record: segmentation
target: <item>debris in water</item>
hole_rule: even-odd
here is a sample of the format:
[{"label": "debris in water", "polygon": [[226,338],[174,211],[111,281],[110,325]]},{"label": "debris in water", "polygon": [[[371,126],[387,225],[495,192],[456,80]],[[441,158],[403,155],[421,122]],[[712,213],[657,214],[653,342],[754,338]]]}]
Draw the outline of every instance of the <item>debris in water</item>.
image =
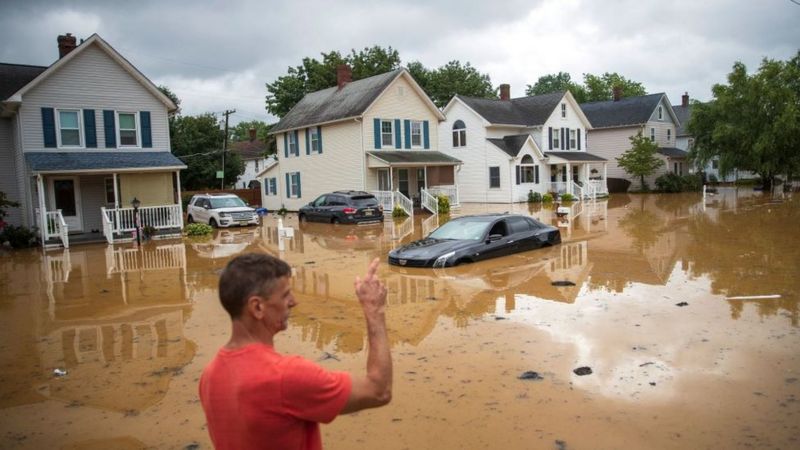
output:
[{"label": "debris in water", "polygon": [[566,442],[562,440],[555,440],[555,446],[556,450],[565,450],[567,449]]},{"label": "debris in water", "polygon": [[781,298],[781,295],[776,294],[774,295],[764,295],[744,296],[726,297],[726,300],[749,300],[772,299],[777,299]]},{"label": "debris in water", "polygon": [[587,366],[583,366],[575,369],[573,371],[576,375],[583,376],[592,374],[593,372],[591,368]]},{"label": "debris in water", "polygon": [[315,264],[315,261],[308,261],[303,264],[309,265],[312,264]]},{"label": "debris in water", "polygon": [[518,378],[518,379],[523,380],[543,380],[543,377],[536,372],[534,371],[524,371]]},{"label": "debris in water", "polygon": [[335,355],[328,352],[324,352],[320,359],[317,361],[324,361],[330,359],[337,360],[335,361],[340,361],[340,359]]},{"label": "debris in water", "polygon": [[650,382],[649,384],[652,386],[656,386],[656,382]]},{"label": "debris in water", "polygon": [[200,444],[196,442],[192,442],[192,443],[186,445],[183,450],[197,450],[200,448]]},{"label": "debris in water", "polygon": [[499,316],[495,316],[495,320],[498,321],[503,320],[507,320],[507,318],[505,317]]},{"label": "debris in water", "polygon": [[567,280],[562,280],[558,281],[555,281],[551,282],[551,285],[554,286],[575,286],[575,283]]},{"label": "debris in water", "polygon": [[688,303],[684,301],[684,302],[677,303],[676,306],[681,307],[687,306],[689,305]]},{"label": "debris in water", "polygon": [[643,367],[654,364],[654,362],[646,362],[644,363],[639,365],[639,367]]},{"label": "debris in water", "polygon": [[66,376],[68,372],[66,370],[57,368],[53,371],[54,376],[59,377],[61,377]]}]

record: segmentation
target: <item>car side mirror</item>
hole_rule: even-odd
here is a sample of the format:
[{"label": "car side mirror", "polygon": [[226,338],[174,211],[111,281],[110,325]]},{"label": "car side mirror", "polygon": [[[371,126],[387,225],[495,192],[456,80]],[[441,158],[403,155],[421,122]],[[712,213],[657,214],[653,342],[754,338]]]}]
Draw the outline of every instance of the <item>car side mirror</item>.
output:
[{"label": "car side mirror", "polygon": [[489,243],[494,242],[502,238],[503,236],[500,234],[492,234],[490,235],[489,235],[487,240],[486,243]]}]

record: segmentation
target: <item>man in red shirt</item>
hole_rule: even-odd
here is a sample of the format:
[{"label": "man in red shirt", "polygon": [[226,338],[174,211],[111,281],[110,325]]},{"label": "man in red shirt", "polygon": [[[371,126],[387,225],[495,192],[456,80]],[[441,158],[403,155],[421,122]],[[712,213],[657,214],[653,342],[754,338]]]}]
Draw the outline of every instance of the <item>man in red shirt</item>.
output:
[{"label": "man in red shirt", "polygon": [[355,290],[365,316],[369,342],[366,375],[352,376],[345,372],[331,372],[310,361],[297,356],[284,356],[275,351],[273,344],[274,335],[287,328],[290,311],[297,304],[290,287],[291,269],[283,260],[264,254],[246,254],[233,258],[220,276],[219,293],[221,303],[232,319],[232,336],[204,370],[200,380],[199,392],[212,440],[216,449],[322,449],[319,423],[330,423],[337,415],[385,405],[391,401],[392,365],[385,321],[386,287],[377,277],[378,257],[371,262],[364,278],[356,277]]}]

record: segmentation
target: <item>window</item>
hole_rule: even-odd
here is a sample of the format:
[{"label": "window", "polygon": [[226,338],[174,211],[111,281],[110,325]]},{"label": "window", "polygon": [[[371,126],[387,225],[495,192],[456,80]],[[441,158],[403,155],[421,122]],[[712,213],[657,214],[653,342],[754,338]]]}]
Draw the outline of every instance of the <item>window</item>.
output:
[{"label": "window", "polygon": [[393,131],[393,124],[391,120],[381,120],[381,145],[390,147],[390,146],[394,145],[393,138],[394,140]]},{"label": "window", "polygon": [[489,167],[489,188],[500,188],[500,167],[496,166],[492,166],[494,167]]},{"label": "window", "polygon": [[658,119],[661,120],[663,119],[663,108],[662,106],[658,106]]},{"label": "window", "polygon": [[138,142],[137,113],[118,113],[117,117],[119,138],[119,146],[124,147],[138,147]]},{"label": "window", "polygon": [[290,174],[290,197],[300,198],[300,172],[295,172]]},{"label": "window", "polygon": [[525,232],[531,230],[531,224],[526,218],[522,217],[511,217],[507,219],[508,225],[512,234],[516,233]]},{"label": "window", "polygon": [[574,129],[570,129],[570,136],[569,149],[573,149],[577,148],[576,137],[576,130]]},{"label": "window", "polygon": [[524,155],[521,161],[520,170],[520,183],[535,183],[534,171],[535,169],[533,158],[529,155]]},{"label": "window", "polygon": [[411,121],[411,147],[422,147],[422,121]]},{"label": "window", "polygon": [[563,103],[561,105],[561,116],[562,118],[566,118],[567,112],[566,105],[567,104]]},{"label": "window", "polygon": [[277,195],[277,179],[276,177],[272,177],[267,180],[268,181],[265,186],[265,190],[267,194],[273,196]]},{"label": "window", "polygon": [[650,140],[654,142],[655,140],[655,128],[650,128]]},{"label": "window", "polygon": [[319,128],[315,127],[309,130],[310,144],[310,148],[311,152],[315,152],[320,153],[320,143]]},{"label": "window", "polygon": [[671,129],[667,129],[667,142],[670,142],[671,140]]},{"label": "window", "polygon": [[289,150],[289,154],[299,155],[298,145],[297,138],[297,134],[294,132],[289,132],[288,135]]},{"label": "window", "polygon": [[711,165],[712,169],[717,170],[719,167],[719,162],[717,159],[713,159],[715,160],[712,160]]},{"label": "window", "polygon": [[560,130],[559,128],[555,128],[554,130],[553,128],[553,148],[556,149],[560,149]]},{"label": "window", "polygon": [[62,110],[58,110],[58,127],[59,131],[58,136],[60,140],[59,147],[82,147],[80,115],[79,111],[73,110],[68,111]]},{"label": "window", "polygon": [[255,161],[254,159],[255,165],[255,170],[258,171],[259,169],[259,161],[257,158]]},{"label": "window", "polygon": [[466,146],[466,128],[464,122],[460,120],[456,120],[453,125],[453,146],[454,148]]},{"label": "window", "polygon": [[114,178],[105,178],[105,199],[107,204],[115,204],[115,199]]}]

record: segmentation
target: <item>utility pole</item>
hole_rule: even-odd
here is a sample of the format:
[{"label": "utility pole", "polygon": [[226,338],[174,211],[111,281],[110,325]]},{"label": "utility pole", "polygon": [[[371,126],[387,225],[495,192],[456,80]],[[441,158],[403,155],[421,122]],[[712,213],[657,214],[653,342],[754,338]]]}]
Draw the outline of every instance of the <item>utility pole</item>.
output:
[{"label": "utility pole", "polygon": [[227,110],[222,113],[225,117],[225,133],[223,145],[222,160],[222,170],[221,189],[224,190],[224,186],[225,166],[224,168],[225,160],[225,155],[227,150],[228,136],[228,130],[229,126],[228,125],[229,115],[234,113],[237,111],[235,110]]}]

